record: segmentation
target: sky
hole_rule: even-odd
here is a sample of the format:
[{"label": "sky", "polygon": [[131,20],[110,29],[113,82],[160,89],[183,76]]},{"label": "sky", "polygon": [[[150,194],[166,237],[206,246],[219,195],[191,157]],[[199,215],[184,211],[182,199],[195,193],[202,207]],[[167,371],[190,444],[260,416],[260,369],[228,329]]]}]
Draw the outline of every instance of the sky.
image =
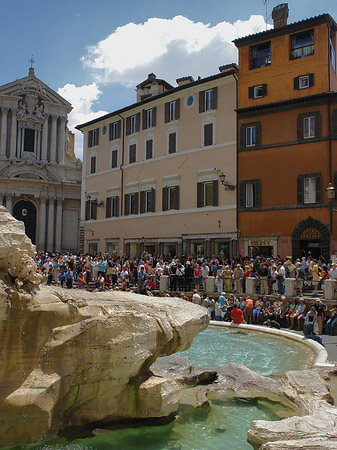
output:
[{"label": "sky", "polygon": [[[238,56],[236,48],[231,41],[236,38],[263,31],[272,25],[271,12],[281,1],[268,1],[266,25],[266,9],[263,0],[239,0],[232,2],[225,0],[95,0],[36,0],[24,1],[0,0],[1,21],[0,34],[1,43],[0,85],[25,77],[30,66],[29,60],[33,54],[35,75],[70,102],[74,106],[69,118],[69,127],[73,132],[75,126],[136,102],[135,86],[146,79],[149,73],[154,72],[158,78],[164,79],[176,87],[176,78],[190,75],[196,78],[216,74],[220,65],[237,62]],[[289,12],[288,24],[328,12],[337,22],[337,0],[288,0]],[[77,130],[75,150],[77,157],[82,157],[82,135]]]}]

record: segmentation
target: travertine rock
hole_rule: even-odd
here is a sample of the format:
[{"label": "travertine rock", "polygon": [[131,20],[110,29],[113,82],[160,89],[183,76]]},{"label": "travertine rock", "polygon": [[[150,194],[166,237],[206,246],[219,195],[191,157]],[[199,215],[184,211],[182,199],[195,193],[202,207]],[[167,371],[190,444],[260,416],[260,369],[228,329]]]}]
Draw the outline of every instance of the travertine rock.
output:
[{"label": "travertine rock", "polygon": [[6,209],[0,207],[0,337],[1,347],[0,370],[0,446],[30,442],[45,437],[63,427],[97,421],[115,421],[123,419],[167,416],[178,409],[180,398],[180,386],[175,380],[154,376],[149,368],[159,355],[168,355],[189,348],[194,337],[208,326],[208,310],[180,299],[148,297],[124,292],[92,293],[76,290],[71,291],[58,288],[38,287],[39,278],[35,274],[36,267],[32,259],[34,248],[24,234],[23,225],[11,217]]}]

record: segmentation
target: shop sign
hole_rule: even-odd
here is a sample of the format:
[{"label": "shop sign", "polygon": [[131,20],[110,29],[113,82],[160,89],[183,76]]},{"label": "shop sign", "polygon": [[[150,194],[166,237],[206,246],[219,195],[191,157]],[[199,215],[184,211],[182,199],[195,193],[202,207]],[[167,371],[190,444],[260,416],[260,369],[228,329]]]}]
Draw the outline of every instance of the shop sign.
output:
[{"label": "shop sign", "polygon": [[319,230],[315,228],[306,228],[302,233],[300,237],[301,241],[302,240],[321,239],[321,234]]},{"label": "shop sign", "polygon": [[248,245],[250,246],[254,246],[258,247],[263,246],[268,246],[272,245],[270,241],[270,239],[250,239]]}]

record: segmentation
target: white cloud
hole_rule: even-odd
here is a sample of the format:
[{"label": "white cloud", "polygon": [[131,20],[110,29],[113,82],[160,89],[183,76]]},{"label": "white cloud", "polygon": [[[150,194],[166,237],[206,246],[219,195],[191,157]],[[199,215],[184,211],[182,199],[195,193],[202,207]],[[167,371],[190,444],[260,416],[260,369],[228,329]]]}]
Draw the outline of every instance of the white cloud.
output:
[{"label": "white cloud", "polygon": [[184,16],[177,16],[171,19],[151,18],[143,24],[130,23],[117,29],[105,39],[92,46],[88,47],[88,54],[82,58],[84,65],[92,70],[94,78],[98,84],[119,83],[132,87],[144,79],[149,72],[155,72],[161,78],[173,83],[176,77],[187,75],[209,75],[215,73],[219,65],[237,61],[237,51],[232,41],[233,39],[265,30],[265,24],[263,16],[252,15],[248,21],[238,21],[233,24],[226,22],[221,22],[214,26],[200,22],[194,22]]},{"label": "white cloud", "polygon": [[67,84],[62,88],[58,89],[58,93],[73,105],[73,109],[69,116],[69,122],[68,126],[71,131],[75,132],[75,150],[76,156],[82,158],[83,148],[83,136],[81,132],[77,131],[74,127],[79,124],[84,123],[108,113],[105,111],[93,111],[94,104],[98,99],[101,93],[101,91],[95,82],[94,82],[89,85],[77,86],[73,84]]},{"label": "white cloud", "polygon": [[[263,16],[252,15],[248,21],[238,21],[233,24],[223,21],[214,26],[200,22],[194,22],[184,16],[177,16],[171,19],[150,18],[143,24],[130,23],[118,28],[105,39],[92,46],[88,47],[88,54],[82,57],[84,67],[91,69],[94,82],[88,85],[78,86],[67,84],[57,92],[72,104],[74,109],[69,118],[69,128],[76,133],[76,156],[82,156],[82,134],[74,129],[75,125],[87,122],[106,113],[106,111],[94,111],[95,103],[99,98],[101,91],[99,86],[112,85],[112,89],[121,84],[134,89],[136,85],[146,79],[148,73],[154,72],[157,76],[175,85],[175,79],[186,75],[199,76],[203,77],[217,73],[218,66],[237,61],[237,50],[231,40],[266,30]],[[112,102],[110,112],[115,109]]]}]

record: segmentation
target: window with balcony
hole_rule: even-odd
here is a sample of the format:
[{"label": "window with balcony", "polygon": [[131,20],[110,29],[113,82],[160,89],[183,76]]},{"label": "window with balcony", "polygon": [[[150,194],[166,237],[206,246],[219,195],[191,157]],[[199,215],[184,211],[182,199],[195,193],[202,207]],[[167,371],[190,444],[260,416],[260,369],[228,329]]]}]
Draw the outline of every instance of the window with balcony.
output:
[{"label": "window with balcony", "polygon": [[197,207],[218,206],[218,180],[211,180],[209,181],[197,182]]},{"label": "window with balcony", "polygon": [[251,47],[251,63],[250,65],[251,69],[262,68],[271,64],[271,45],[270,41],[268,41]]},{"label": "window with balcony", "polygon": [[291,37],[291,59],[303,58],[314,54],[314,29],[296,34]]}]

